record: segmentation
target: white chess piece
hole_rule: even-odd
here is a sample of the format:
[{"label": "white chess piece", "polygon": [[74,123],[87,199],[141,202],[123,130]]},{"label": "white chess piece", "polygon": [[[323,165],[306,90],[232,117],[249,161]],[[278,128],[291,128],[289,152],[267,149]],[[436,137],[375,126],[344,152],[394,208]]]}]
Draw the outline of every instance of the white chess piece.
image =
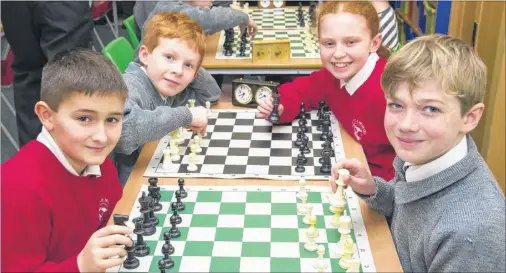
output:
[{"label": "white chess piece", "polygon": [[177,144],[181,144],[184,143],[183,129],[182,127],[178,127],[180,128],[176,129],[177,131],[176,138],[176,142]]},{"label": "white chess piece", "polygon": [[301,199],[300,197],[300,193],[302,192],[306,192],[305,188],[306,184],[306,181],[304,177],[302,177],[299,181],[299,192],[297,194],[297,198],[300,199]]},{"label": "white chess piece", "polygon": [[319,236],[319,232],[318,231],[315,227],[317,219],[315,215],[314,214],[311,218],[310,222],[310,226],[306,231],[306,235],[307,239],[305,245],[304,243],[304,248],[308,251],[316,251],[317,249],[317,245],[315,241],[315,238]]},{"label": "white chess piece", "polygon": [[197,155],[193,152],[189,154],[189,158],[188,159],[189,163],[187,169],[188,171],[192,172],[197,171],[198,168],[196,164],[197,159]]},{"label": "white chess piece", "polygon": [[243,11],[244,13],[248,13],[249,11],[249,3],[245,3],[244,5],[243,3]]},{"label": "white chess piece", "polygon": [[211,103],[208,101],[206,101],[205,106],[207,110],[207,116],[210,117],[212,112],[211,111]]},{"label": "white chess piece", "polygon": [[306,209],[307,213],[306,214],[303,218],[303,223],[308,225],[310,224],[310,220],[312,216],[312,212],[313,206],[311,203],[307,203],[306,205]]},{"label": "white chess piece", "polygon": [[346,215],[342,215],[339,219],[340,224],[338,230],[341,235],[340,236],[340,240],[337,245],[335,249],[334,253],[336,257],[341,257],[345,252],[345,245],[347,240],[351,240],[351,217]]},{"label": "white chess piece", "polygon": [[171,160],[171,150],[169,149],[165,149],[163,152],[164,155],[163,160],[162,169],[168,170],[171,166],[172,161]]},{"label": "white chess piece", "polygon": [[202,140],[201,136],[197,134],[197,135],[194,136],[194,144],[196,145],[195,148],[195,152],[198,153],[202,152],[202,149],[200,145],[201,144],[201,140]]},{"label": "white chess piece", "polygon": [[179,149],[176,143],[176,141],[175,139],[171,139],[170,142],[171,160],[172,162],[176,162],[180,160],[179,151]]},{"label": "white chess piece", "polygon": [[317,250],[318,256],[317,260],[314,265],[314,267],[317,271],[318,272],[323,272],[327,269],[328,265],[325,261],[323,257],[325,253],[325,246],[323,245],[318,245]]},{"label": "white chess piece", "polygon": [[360,269],[361,262],[360,261],[358,258],[353,258],[347,262],[349,266],[349,267],[346,271],[346,273],[358,273]]},{"label": "white chess piece", "polygon": [[302,192],[300,193],[300,197],[302,201],[302,202],[298,207],[298,212],[301,214],[305,215],[307,212],[306,201],[308,197],[308,196],[307,192]]}]

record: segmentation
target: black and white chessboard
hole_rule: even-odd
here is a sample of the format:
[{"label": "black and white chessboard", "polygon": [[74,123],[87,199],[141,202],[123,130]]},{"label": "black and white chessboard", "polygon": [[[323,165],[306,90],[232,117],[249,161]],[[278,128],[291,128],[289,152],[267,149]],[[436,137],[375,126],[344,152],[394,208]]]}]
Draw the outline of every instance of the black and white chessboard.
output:
[{"label": "black and white chessboard", "polygon": [[[290,39],[290,54],[291,58],[320,58],[319,48],[317,38],[314,34],[304,29],[287,29],[283,30],[260,30],[256,35],[253,40],[275,40]],[[247,38],[248,42],[245,45],[244,57],[240,55],[240,48],[241,42],[240,31],[237,26],[234,30],[234,37],[232,45],[232,56],[226,56],[224,52],[225,31],[221,31],[215,58],[218,59],[252,59],[252,49],[251,38]]]},{"label": "black and white chessboard", "polygon": [[[258,9],[250,10],[249,15],[251,19],[255,21],[259,29],[296,29],[301,28],[297,15],[298,11],[295,9],[277,8],[279,9]],[[307,9],[303,9],[302,12],[305,24],[311,24],[310,15]]]},{"label": "black and white chessboard", "polygon": [[[297,180],[303,177],[309,180],[321,180],[328,179],[329,175],[320,172],[321,165],[319,161],[324,141],[320,140],[321,132],[315,129],[320,122],[317,117],[317,110],[307,114],[307,135],[309,139],[308,146],[310,153],[306,155],[305,172],[300,173],[295,171],[299,149],[294,143],[297,137],[298,119],[294,120],[291,124],[281,125],[273,125],[267,120],[255,118],[255,108],[245,110],[212,110],[209,117],[209,125],[207,129],[207,136],[203,138],[201,145],[202,152],[197,155],[197,171],[191,173],[187,169],[189,161],[191,132],[185,130],[183,143],[179,145],[181,157],[180,161],[170,163],[167,169],[162,168],[164,150],[169,148],[170,133],[161,139],[144,174],[147,177],[203,177],[226,178],[259,178],[279,180]],[[338,120],[331,114],[331,131],[333,135],[333,148],[335,157],[331,158],[332,165],[345,157]]]}]

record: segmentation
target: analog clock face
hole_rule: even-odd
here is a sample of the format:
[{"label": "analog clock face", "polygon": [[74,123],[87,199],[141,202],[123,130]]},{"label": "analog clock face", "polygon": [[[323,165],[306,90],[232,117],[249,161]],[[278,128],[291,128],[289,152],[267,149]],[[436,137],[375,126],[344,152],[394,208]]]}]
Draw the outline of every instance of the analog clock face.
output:
[{"label": "analog clock face", "polygon": [[256,91],[255,98],[255,99],[258,104],[259,100],[260,100],[264,99],[272,94],[272,91],[269,87],[263,86]]},{"label": "analog clock face", "polygon": [[241,104],[247,104],[251,102],[253,98],[253,94],[252,90],[249,86],[244,84],[239,84],[234,91],[234,96],[237,102],[238,102]]},{"label": "analog clock face", "polygon": [[271,2],[271,0],[261,0],[260,3],[261,7],[264,8],[268,8],[270,6]]},{"label": "analog clock face", "polygon": [[284,0],[273,0],[273,3],[276,8],[279,8],[283,6],[284,2]]}]

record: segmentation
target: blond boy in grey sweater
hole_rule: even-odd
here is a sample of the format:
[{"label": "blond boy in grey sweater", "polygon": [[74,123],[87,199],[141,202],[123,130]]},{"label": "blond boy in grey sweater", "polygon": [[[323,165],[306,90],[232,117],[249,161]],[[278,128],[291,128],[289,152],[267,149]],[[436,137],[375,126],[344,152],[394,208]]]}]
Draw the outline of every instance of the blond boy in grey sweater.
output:
[{"label": "blond boy in grey sweater", "polygon": [[387,107],[384,124],[387,135],[397,154],[394,165],[396,171],[394,180],[389,182],[377,177],[372,177],[362,164],[356,160],[343,160],[334,168],[331,181],[334,188],[338,169],[348,169],[351,175],[343,177],[345,184],[349,185],[371,207],[391,219],[391,232],[404,272],[505,272],[505,202],[504,195],[492,173],[478,151],[469,133],[477,126],[484,109],[483,99],[486,85],[486,67],[471,47],[458,39],[442,35],[432,35],[415,39],[390,58],[380,81],[387,97]]}]

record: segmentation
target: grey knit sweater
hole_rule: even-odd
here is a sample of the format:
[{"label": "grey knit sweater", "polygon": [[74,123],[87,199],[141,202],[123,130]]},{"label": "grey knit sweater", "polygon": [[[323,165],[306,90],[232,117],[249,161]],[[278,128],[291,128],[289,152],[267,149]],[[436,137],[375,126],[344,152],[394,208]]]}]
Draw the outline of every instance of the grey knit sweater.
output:
[{"label": "grey knit sweater", "polygon": [[137,1],[134,8],[134,17],[136,22],[144,35],[144,24],[153,16],[158,13],[168,11],[181,12],[186,14],[191,18],[198,22],[203,29],[207,36],[220,31],[240,25],[246,25],[249,20],[249,16],[245,13],[239,10],[233,9],[229,7],[225,7],[215,6],[210,9],[192,6],[181,1]]},{"label": "grey knit sweater", "polygon": [[122,134],[116,148],[116,152],[128,155],[138,149],[145,143],[159,139],[177,128],[191,124],[192,116],[189,110],[185,105],[189,99],[195,99],[197,106],[204,106],[207,100],[214,104],[220,98],[221,90],[216,84],[215,80],[207,73],[203,73],[199,72],[196,78],[180,93],[173,97],[169,97],[164,101],[151,82],[147,75],[141,68],[139,64],[131,62],[123,75],[124,80],[129,90],[129,95],[124,107],[124,114]]},{"label": "grey knit sweater", "polygon": [[388,183],[381,178],[375,177],[377,193],[369,197],[360,195],[371,207],[391,219],[391,231],[404,272],[505,272],[505,202],[504,195],[490,170],[477,150],[472,138],[467,135],[468,152],[467,156],[450,167],[439,173],[423,180],[407,183],[403,166],[404,162],[397,157],[393,162],[396,171],[394,181]]}]

